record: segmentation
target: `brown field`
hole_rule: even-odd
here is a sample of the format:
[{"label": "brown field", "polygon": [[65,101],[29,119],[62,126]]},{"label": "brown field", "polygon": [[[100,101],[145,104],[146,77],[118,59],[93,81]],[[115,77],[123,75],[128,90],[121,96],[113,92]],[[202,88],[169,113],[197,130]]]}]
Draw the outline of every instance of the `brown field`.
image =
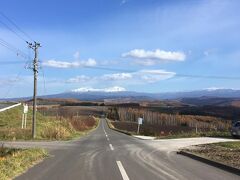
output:
[{"label": "brown field", "polygon": [[142,135],[147,135],[159,137],[181,137],[211,136],[218,137],[229,137],[230,135],[229,130],[231,126],[231,121],[221,118],[213,116],[195,115],[183,115],[176,113],[169,113],[158,111],[153,111],[151,106],[150,108],[144,107],[118,107],[109,107],[107,117],[112,120],[113,126],[117,129],[129,132],[132,134],[136,134],[137,130],[137,119],[141,116],[144,120],[143,126],[141,124],[140,133]]},{"label": "brown field", "polygon": [[[113,102],[108,102],[106,107],[103,102],[85,101],[70,99],[48,99],[50,100],[42,99],[42,105],[38,106],[38,110],[42,115],[54,117],[57,119],[67,118],[77,129],[85,128],[80,126],[88,126],[82,122],[91,123],[91,116],[99,117],[104,114],[110,119],[114,120],[113,125],[118,129],[133,132],[137,132],[137,120],[140,116],[144,118],[144,123],[140,129],[140,134],[159,136],[167,136],[177,134],[200,132],[212,132],[217,133],[225,132],[229,135],[229,129],[231,126],[231,117],[236,115],[236,113],[240,113],[240,110],[236,106],[239,102],[233,102],[235,106],[194,106],[176,100],[166,101],[152,101],[130,102],[115,103],[111,104]],[[79,123],[78,119],[89,119],[80,121]],[[55,103],[51,103],[52,100]]]},{"label": "brown field", "polygon": [[[190,132],[195,131],[195,128],[194,128],[183,126],[175,127],[177,126],[165,126],[149,124],[145,124],[140,126],[140,134],[148,136],[166,136],[174,134]],[[116,129],[123,130],[131,133],[136,135],[138,126],[136,122],[124,122],[114,121],[112,122],[111,122]]]},{"label": "brown field", "polygon": [[46,105],[48,106],[42,106],[38,107],[38,112],[39,112],[44,115],[49,116],[54,116],[59,118],[62,117],[67,117],[71,119],[74,117],[79,116],[96,116],[98,117],[102,115],[106,110],[107,109],[103,106],[50,106]]}]

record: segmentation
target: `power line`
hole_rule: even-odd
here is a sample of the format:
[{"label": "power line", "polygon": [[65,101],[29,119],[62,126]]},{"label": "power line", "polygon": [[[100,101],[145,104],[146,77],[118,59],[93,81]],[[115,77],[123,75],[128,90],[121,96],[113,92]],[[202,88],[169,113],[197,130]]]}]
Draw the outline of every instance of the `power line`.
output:
[{"label": "power line", "polygon": [[109,71],[116,72],[126,72],[130,73],[137,72],[133,70],[121,69],[115,68],[111,68],[100,66],[83,66],[83,68],[92,69],[96,69]]},{"label": "power line", "polygon": [[240,80],[240,76],[224,76],[208,75],[197,75],[181,74],[177,74],[174,76],[180,77],[195,78],[199,78],[214,79],[219,79],[234,80]]},{"label": "power line", "polygon": [[[225,76],[209,75],[202,75],[186,74],[181,74],[175,73],[177,74],[172,74],[174,75],[170,78],[182,77],[191,78],[195,78],[212,79],[216,79],[233,80],[240,80],[240,76]],[[139,71],[137,70],[122,69],[116,68],[112,68],[101,66],[82,66],[82,68],[91,69],[97,69],[101,70],[114,72],[129,73],[135,73]],[[159,72],[155,74],[158,75],[167,75],[169,74]]]},{"label": "power line", "polygon": [[32,37],[24,31],[12,20],[2,12],[0,12],[1,15],[6,19],[17,29],[19,30],[17,31],[19,31],[26,36],[29,40],[34,41]]},{"label": "power line", "polygon": [[5,46],[7,48],[12,51],[16,54],[19,55],[20,54],[24,56],[22,57],[26,58],[28,55],[23,52],[12,45],[4,40],[0,38],[0,41],[1,45]]},{"label": "power line", "polygon": [[42,72],[43,83],[44,91],[43,91],[45,95],[46,93],[46,87],[45,74],[44,70],[41,66],[41,68],[39,68]]},{"label": "power line", "polygon": [[[171,78],[178,77],[195,78],[213,79],[217,79],[234,80],[240,80],[240,76],[225,76],[209,75],[199,75],[183,74],[176,74]],[[138,71],[136,69],[135,71],[133,70],[121,69],[111,68],[99,66],[83,66],[83,68],[95,69],[99,69],[108,71],[119,72],[124,72],[133,73]],[[156,74],[162,75],[166,75],[166,73],[158,73]]]},{"label": "power line", "polygon": [[27,54],[22,51],[18,49],[17,48],[6,41],[0,38],[0,45],[4,46],[5,47],[11,51],[18,56],[19,56],[25,59],[30,60],[31,59]]},{"label": "power line", "polygon": [[[9,88],[7,90],[3,98],[6,98],[10,93],[13,88],[16,84],[17,83],[12,83],[14,84],[10,84]],[[21,69],[12,82],[19,82],[19,79],[23,71],[23,69]],[[25,63],[26,65],[28,61],[26,61]]]},{"label": "power line", "polygon": [[[34,41],[29,34],[28,34],[24,31],[12,20],[2,12],[0,12],[0,15],[3,17],[9,22],[7,25],[6,23],[0,20],[1,25],[2,24],[8,29],[12,32],[19,38],[25,42],[27,42],[29,44],[18,32],[13,29],[8,25],[9,23],[17,29],[18,31],[25,35],[25,37],[26,37],[31,40]],[[19,56],[25,59],[30,60],[31,60],[31,57],[17,48],[12,45],[6,41],[2,39],[0,39],[0,45],[4,46],[5,47],[11,51],[18,56]]]},{"label": "power line", "polygon": [[25,42],[27,41],[14,30],[7,25],[7,24],[0,20],[0,23],[3,25],[13,33],[20,39],[24,41]]},{"label": "power line", "polygon": [[24,62],[18,61],[0,61],[0,67],[2,65],[6,65],[19,64],[26,64]]}]

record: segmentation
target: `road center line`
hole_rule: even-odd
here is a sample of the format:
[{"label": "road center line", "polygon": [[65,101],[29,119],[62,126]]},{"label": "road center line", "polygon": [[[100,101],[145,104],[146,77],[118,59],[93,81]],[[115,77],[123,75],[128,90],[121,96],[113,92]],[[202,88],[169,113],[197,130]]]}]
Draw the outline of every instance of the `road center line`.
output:
[{"label": "road center line", "polygon": [[103,122],[102,123],[102,127],[105,133],[105,130]]},{"label": "road center line", "polygon": [[122,161],[116,161],[117,164],[123,179],[124,180],[129,180],[129,178],[121,162]]},{"label": "road center line", "polygon": [[113,151],[114,149],[115,148],[111,145],[113,144],[109,144],[111,150]]}]

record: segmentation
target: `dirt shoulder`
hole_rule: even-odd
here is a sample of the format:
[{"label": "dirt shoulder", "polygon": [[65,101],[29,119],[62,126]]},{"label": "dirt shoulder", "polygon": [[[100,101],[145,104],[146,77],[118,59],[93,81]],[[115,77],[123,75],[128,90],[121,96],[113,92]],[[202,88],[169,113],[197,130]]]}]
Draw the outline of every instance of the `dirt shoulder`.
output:
[{"label": "dirt shoulder", "polygon": [[228,165],[232,167],[240,169],[240,141],[235,141],[237,142],[224,142],[211,144],[199,145],[188,148],[183,149],[183,151],[189,152],[193,154],[198,155],[205,158],[221,163]]}]

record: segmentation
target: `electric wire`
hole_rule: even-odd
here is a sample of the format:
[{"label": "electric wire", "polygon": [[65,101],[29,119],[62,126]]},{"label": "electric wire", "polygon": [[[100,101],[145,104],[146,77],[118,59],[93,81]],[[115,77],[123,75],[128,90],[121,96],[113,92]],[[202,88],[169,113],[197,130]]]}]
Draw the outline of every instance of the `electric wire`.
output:
[{"label": "electric wire", "polygon": [[[170,78],[178,77],[193,78],[202,79],[200,78],[207,79],[215,79],[232,80],[240,80],[240,76],[226,76],[208,75],[202,75],[184,74],[179,74],[177,73],[172,75],[174,76]],[[89,69],[95,69],[108,71],[115,72],[134,73],[138,71],[136,70],[135,70],[111,68],[100,66],[82,66],[82,68]],[[8,61],[0,61],[0,65],[17,64],[19,64],[23,62],[12,61],[6,62]],[[166,73],[159,73],[161,72],[155,74],[162,75],[166,75]],[[43,63],[39,61],[39,64],[41,64]],[[43,68],[43,65],[42,66]]]},{"label": "electric wire", "polygon": [[[177,73],[172,75],[174,76],[170,78],[178,77],[195,78],[213,79],[217,79],[232,80],[240,80],[240,76],[225,76],[209,75],[201,75],[185,74],[179,74]],[[132,73],[137,72],[137,70],[121,69],[111,68],[99,66],[83,66],[83,68],[93,69],[97,69],[109,71],[118,72],[125,72]],[[164,73],[159,72],[155,74],[158,75],[166,75],[166,73],[162,72]]]},{"label": "electric wire", "polygon": [[5,23],[4,22],[0,20],[0,23],[3,25],[13,33],[20,39],[25,42],[27,42],[25,39],[14,30]]},{"label": "electric wire", "polygon": [[0,38],[0,45],[4,46],[5,47],[11,51],[18,56],[19,56],[24,59],[30,60],[32,58],[25,53],[11,44],[4,40]]},{"label": "electric wire", "polygon": [[46,87],[45,74],[43,67],[40,68],[40,69],[42,73],[43,83],[43,88],[44,92],[43,90],[44,94],[48,93],[46,91]]},{"label": "electric wire", "polygon": [[9,95],[13,88],[17,83],[12,83],[15,82],[19,82],[20,81],[20,77],[23,72],[23,69],[21,69],[17,75],[15,77],[10,83],[9,87],[6,92],[4,96],[3,95],[3,99],[7,98],[8,94]]},{"label": "electric wire", "polygon": [[130,73],[137,72],[133,70],[121,69],[115,68],[111,68],[100,66],[82,66],[82,68],[92,69],[96,69],[109,71],[116,72],[126,72]]},{"label": "electric wire", "polygon": [[193,78],[197,78],[212,79],[218,79],[233,80],[240,80],[240,76],[224,76],[208,75],[197,75],[181,74],[177,74],[174,76],[180,77]]},{"label": "electric wire", "polygon": [[[0,65],[17,64],[24,63],[25,68],[27,68],[31,60],[32,62],[32,58],[28,55],[19,49],[14,46],[3,39],[0,38],[0,45],[1,45],[6,48],[19,57],[26,60],[28,60],[24,62],[11,61],[5,62],[7,61],[0,61]],[[0,23],[13,33],[20,39],[24,41],[26,43],[28,43],[25,38],[20,35],[16,30],[17,30],[23,35],[24,33],[24,36],[31,40],[34,40],[25,32],[12,20],[4,14],[5,13],[0,12],[0,15],[6,19],[9,23],[6,24],[4,20],[3,22],[0,18]],[[20,77],[24,69],[23,67],[16,76],[15,78],[11,79],[8,80],[9,83],[9,87],[6,92],[4,98],[5,98],[10,95],[9,94],[15,85],[20,81]],[[13,28],[11,27],[15,27],[15,31]],[[11,24],[13,26],[8,26]]]},{"label": "electric wire", "polygon": [[3,17],[7,20],[17,29],[18,29],[18,31],[25,35],[29,40],[34,41],[32,37],[27,33],[20,28],[16,23],[5,14],[2,12],[0,12],[0,16],[1,14],[2,16]]}]

